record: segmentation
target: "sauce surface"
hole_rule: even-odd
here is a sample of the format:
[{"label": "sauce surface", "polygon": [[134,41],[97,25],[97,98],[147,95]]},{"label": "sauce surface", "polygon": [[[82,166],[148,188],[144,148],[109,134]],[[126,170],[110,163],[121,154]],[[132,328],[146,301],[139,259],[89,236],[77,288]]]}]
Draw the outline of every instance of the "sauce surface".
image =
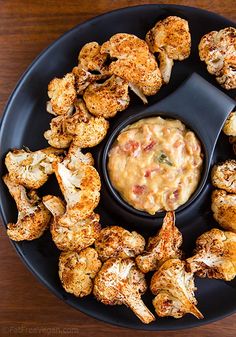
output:
[{"label": "sauce surface", "polygon": [[164,211],[174,210],[185,203],[190,197],[197,187],[200,179],[203,161],[203,157],[200,142],[192,131],[188,130],[184,124],[178,120],[166,119],[160,117],[144,118],[133,124],[128,126],[119,134],[108,155],[108,171],[111,182],[113,186],[119,193],[125,201],[136,209],[147,212],[152,215],[159,211]]}]

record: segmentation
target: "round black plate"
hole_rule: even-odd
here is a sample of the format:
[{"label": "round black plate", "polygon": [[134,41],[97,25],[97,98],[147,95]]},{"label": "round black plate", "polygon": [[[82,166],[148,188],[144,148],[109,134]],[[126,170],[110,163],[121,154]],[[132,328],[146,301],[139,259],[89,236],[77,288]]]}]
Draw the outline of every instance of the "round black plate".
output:
[{"label": "round black plate", "polygon": [[[175,62],[170,83],[162,88],[158,94],[149,98],[149,105],[153,104],[173,92],[191,73],[196,72],[222,90],[217,84],[214,78],[207,73],[205,65],[199,59],[197,49],[201,36],[212,30],[218,30],[228,26],[235,26],[234,23],[213,13],[194,8],[174,5],[146,5],[117,10],[100,16],[75,27],[56,41],[37,58],[23,76],[9,100],[2,121],[0,136],[1,152],[1,160],[0,167],[1,175],[5,173],[4,158],[8,150],[16,147],[20,148],[24,145],[34,150],[47,146],[47,142],[43,139],[43,133],[49,126],[51,116],[46,111],[45,106],[47,99],[47,84],[55,76],[59,77],[68,72],[76,65],[78,52],[85,43],[92,41],[104,42],[112,35],[119,32],[133,33],[143,39],[146,33],[157,21],[170,15],[176,15],[188,20],[192,37],[192,51],[190,57],[182,62]],[[49,289],[66,302],[85,313],[103,321],[130,328],[152,330],[171,330],[192,327],[221,318],[232,313],[236,310],[236,281],[226,282],[218,280],[196,279],[198,306],[206,319],[198,321],[195,317],[188,315],[181,319],[167,318],[159,318],[153,323],[146,326],[139,321],[130,310],[123,306],[106,306],[98,302],[91,296],[81,299],[64,292],[58,277],[58,259],[59,253],[51,239],[49,230],[40,239],[30,242],[14,243],[15,248],[23,260],[30,269]],[[197,237],[205,231],[216,225],[212,217],[210,209],[210,200],[211,188],[209,179],[200,196],[195,202],[194,212],[188,218],[184,218],[179,221],[177,216],[177,224],[183,235],[185,252],[190,255]],[[102,225],[122,225],[129,229],[137,229],[146,237],[155,233],[158,227],[150,224],[132,222],[132,217],[123,219],[117,211],[115,202],[106,204],[106,193],[102,193],[100,204],[97,211],[101,216]],[[0,186],[1,208],[1,214],[5,224],[11,221],[16,221],[17,214],[15,204],[2,182]],[[232,156],[231,148],[226,137],[222,134],[219,138],[213,158],[213,162],[226,159]],[[111,129],[119,120],[123,120],[128,116],[144,109],[142,102],[132,95],[130,107],[111,121]],[[41,190],[41,194],[59,193],[54,176]],[[92,151],[96,158],[96,165],[99,170],[101,150],[106,141]],[[154,311],[151,303],[152,295],[148,292],[143,298],[150,309]],[[235,91],[225,92],[232,97],[236,95]]]}]

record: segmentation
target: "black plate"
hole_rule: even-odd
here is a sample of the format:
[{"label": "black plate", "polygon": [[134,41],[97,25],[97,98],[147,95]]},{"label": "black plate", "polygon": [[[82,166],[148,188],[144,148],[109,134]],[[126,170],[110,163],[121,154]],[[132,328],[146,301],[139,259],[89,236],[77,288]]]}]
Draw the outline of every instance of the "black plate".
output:
[{"label": "black plate", "polygon": [[[191,56],[183,62],[175,62],[170,83],[161,89],[157,95],[149,98],[149,106],[170,94],[192,73],[196,72],[221,90],[214,78],[207,73],[205,65],[199,59],[197,49],[201,36],[212,30],[217,30],[229,26],[236,26],[233,22],[215,14],[195,8],[172,5],[146,5],[127,8],[102,15],[75,27],[56,41],[37,58],[23,76],[9,100],[2,121],[0,136],[1,154],[2,158],[0,165],[1,175],[6,172],[3,159],[9,149],[25,145],[34,150],[47,146],[47,142],[43,139],[43,132],[48,128],[51,116],[46,112],[45,107],[47,99],[47,84],[55,76],[59,77],[68,72],[76,65],[78,52],[85,43],[95,40],[102,43],[115,33],[122,32],[132,33],[144,39],[146,33],[157,21],[170,15],[177,15],[188,20],[192,37],[192,49]],[[159,318],[153,323],[146,326],[139,321],[130,310],[122,306],[106,306],[98,302],[91,296],[79,299],[65,292],[62,287],[58,278],[57,267],[59,252],[52,241],[48,230],[40,239],[30,242],[13,243],[17,251],[25,263],[36,276],[42,282],[61,299],[83,312],[103,321],[130,328],[152,330],[172,330],[197,326],[226,316],[236,311],[236,281],[227,282],[218,280],[196,279],[198,307],[205,316],[204,320],[198,321],[195,317],[188,315],[181,319],[165,318]],[[191,216],[181,219],[181,224],[177,213],[177,225],[183,234],[184,242],[184,248],[187,254],[191,254],[195,240],[200,234],[216,225],[212,217],[210,209],[210,200],[211,188],[209,178],[199,198],[194,201],[195,206]],[[145,225],[145,220],[141,223],[132,223],[132,217],[123,219],[121,214],[116,211],[116,202],[110,205],[106,202],[106,193],[102,193],[101,201],[97,210],[101,215],[102,225],[112,225],[116,224],[125,225],[129,229],[137,229],[146,237],[156,232],[157,226]],[[5,224],[16,219],[17,214],[15,205],[2,183],[0,187],[1,207],[1,214]],[[221,133],[214,154],[212,163],[234,156],[226,137]],[[111,121],[111,129],[119,121],[134,113],[139,112],[144,108],[140,100],[132,96],[131,104],[127,111],[119,114]],[[48,193],[58,193],[58,189],[53,177],[41,190],[42,195]],[[101,150],[105,142],[93,150],[96,160],[96,165],[99,169]],[[148,292],[144,297],[145,303],[154,311],[151,303],[152,295]],[[226,93],[233,98],[236,94],[235,90]]]}]

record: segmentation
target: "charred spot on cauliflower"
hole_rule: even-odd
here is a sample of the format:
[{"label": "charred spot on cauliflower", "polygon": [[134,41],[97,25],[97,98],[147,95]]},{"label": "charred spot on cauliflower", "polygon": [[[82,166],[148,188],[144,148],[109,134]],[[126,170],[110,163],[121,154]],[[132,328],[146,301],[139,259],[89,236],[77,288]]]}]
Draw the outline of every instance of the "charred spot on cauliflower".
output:
[{"label": "charred spot on cauliflower", "polygon": [[61,149],[68,148],[73,139],[73,135],[69,134],[66,129],[65,125],[65,121],[68,119],[67,115],[61,115],[63,116],[58,116],[52,119],[50,123],[50,129],[44,132],[44,136],[50,145],[56,148]]},{"label": "charred spot on cauliflower", "polygon": [[74,67],[72,71],[75,77],[75,82],[77,93],[80,95],[84,93],[84,91],[90,84],[102,79],[104,79],[108,76],[106,68],[105,69],[104,64],[107,58],[107,55],[100,52],[101,46],[96,42],[91,42],[84,45],[81,50],[78,57],[78,66]]},{"label": "charred spot on cauliflower", "polygon": [[80,51],[78,59],[79,63],[80,64],[86,69],[90,70],[91,71],[99,71],[99,72],[103,69],[105,61],[106,61],[107,57],[107,55],[103,53],[102,55],[101,52],[101,46],[96,42],[91,42],[86,44],[85,44]]},{"label": "charred spot on cauliflower", "polygon": [[146,40],[148,44],[150,49],[153,53],[158,52],[165,52],[170,59],[175,60],[182,60],[188,58],[190,54],[191,42],[191,36],[190,36],[188,23],[186,20],[176,16],[170,16],[162,20],[158,21],[154,27],[147,33]]},{"label": "charred spot on cauliflower", "polygon": [[92,117],[87,121],[89,122],[81,122],[75,125],[75,129],[74,134],[75,136],[73,140],[76,145],[81,148],[93,147],[100,143],[105,137],[107,133],[109,127],[109,123],[102,117]]},{"label": "charred spot on cauliflower", "polygon": [[109,127],[109,122],[102,117],[95,117],[90,114],[83,100],[77,100],[75,106],[76,110],[73,116],[67,118],[66,123],[66,128],[67,132],[73,136],[73,142],[75,146],[82,148],[93,147],[100,143],[105,137]]}]

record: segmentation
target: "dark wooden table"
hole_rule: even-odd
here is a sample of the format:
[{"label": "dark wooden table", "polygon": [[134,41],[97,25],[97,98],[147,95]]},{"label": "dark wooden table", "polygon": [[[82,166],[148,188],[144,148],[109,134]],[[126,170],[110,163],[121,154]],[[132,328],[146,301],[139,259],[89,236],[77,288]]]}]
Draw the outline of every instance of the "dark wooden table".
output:
[{"label": "dark wooden table", "polygon": [[[215,323],[193,329],[174,332],[149,332],[135,331],[114,327],[91,318],[68,306],[58,299],[36,280],[34,276],[29,272],[20,260],[7,237],[4,228],[0,225],[0,337],[15,335],[28,336],[73,336],[77,335],[81,337],[88,336],[117,336],[127,337],[134,334],[138,337],[150,335],[151,336],[157,335],[161,337],[168,336],[197,336],[232,337],[236,335],[236,314]],[[0,113],[2,112],[7,99],[23,71],[44,48],[63,33],[77,24],[97,15],[117,8],[146,3],[156,3],[152,1],[122,0],[118,1],[102,0],[69,1],[53,0],[0,0]],[[172,1],[156,1],[160,3],[175,3],[198,7],[216,12],[236,21],[236,9],[235,0],[214,0],[208,1],[200,0]]]}]

